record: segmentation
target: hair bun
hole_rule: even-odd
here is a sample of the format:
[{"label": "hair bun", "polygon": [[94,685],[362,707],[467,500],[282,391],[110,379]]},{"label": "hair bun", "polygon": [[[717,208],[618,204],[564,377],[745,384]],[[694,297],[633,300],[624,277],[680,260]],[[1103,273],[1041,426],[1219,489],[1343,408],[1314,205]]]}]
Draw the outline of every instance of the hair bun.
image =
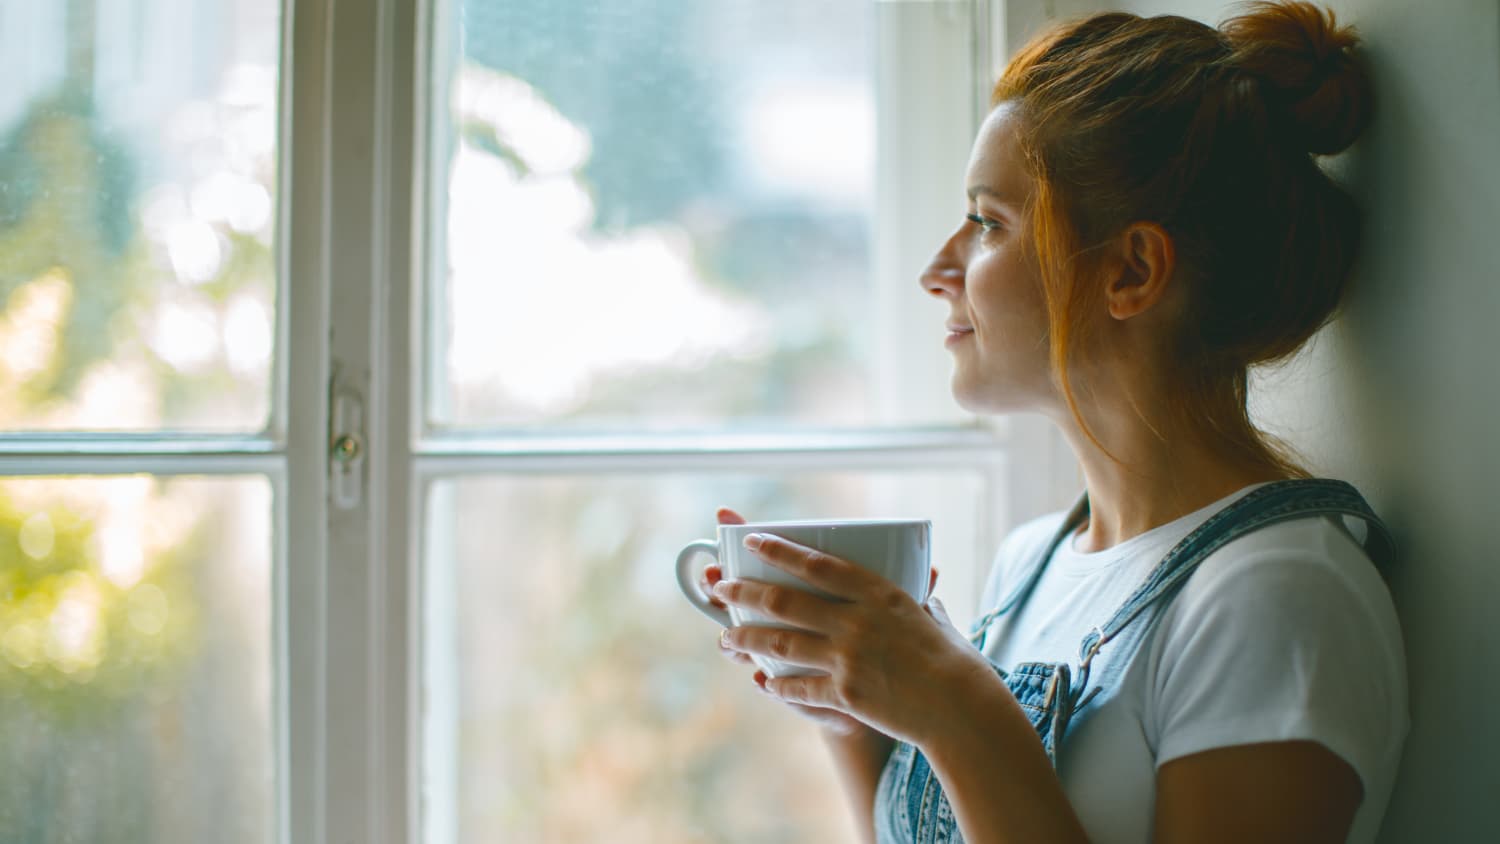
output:
[{"label": "hair bun", "polygon": [[1360,40],[1354,27],[1337,25],[1332,11],[1301,0],[1247,2],[1243,12],[1220,23],[1219,29],[1232,48],[1231,63],[1261,82],[1271,107],[1284,112],[1293,141],[1312,154],[1334,154],[1347,148],[1371,121],[1373,101],[1369,75],[1357,47]]}]

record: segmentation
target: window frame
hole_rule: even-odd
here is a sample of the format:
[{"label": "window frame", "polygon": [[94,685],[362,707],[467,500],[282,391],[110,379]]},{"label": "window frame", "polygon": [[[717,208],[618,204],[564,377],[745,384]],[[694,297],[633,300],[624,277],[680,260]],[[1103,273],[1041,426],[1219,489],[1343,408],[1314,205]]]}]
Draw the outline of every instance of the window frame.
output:
[{"label": "window frame", "polygon": [[[394,399],[392,414],[405,403],[404,437],[387,439],[386,463],[413,468],[403,503],[392,501],[388,523],[395,529],[383,547],[408,549],[406,560],[387,559],[388,580],[413,590],[404,606],[390,608],[406,621],[411,638],[388,658],[387,672],[406,678],[406,736],[391,736],[409,749],[408,790],[387,800],[390,829],[405,827],[408,841],[425,841],[424,832],[441,834],[455,828],[451,804],[422,792],[422,607],[428,606],[420,570],[427,496],[435,479],[477,474],[529,474],[549,476],[596,472],[745,471],[776,469],[886,470],[904,468],[979,468],[986,476],[987,501],[1014,496],[1022,478],[1029,497],[1037,513],[1066,499],[1067,493],[1050,487],[1038,497],[1037,469],[1052,470],[1047,458],[1057,455],[1055,434],[1038,420],[973,421],[966,425],[834,431],[804,430],[776,434],[606,435],[500,435],[426,428],[427,403],[420,386],[406,379],[404,396]],[[885,245],[876,258],[877,287],[906,292],[904,303],[884,296],[885,324],[896,325],[928,296],[902,270],[921,266],[961,212],[958,188],[971,139],[988,107],[990,79],[997,70],[993,47],[1004,42],[1004,0],[971,0],[965,7],[971,38],[968,52],[948,64],[966,64],[971,85],[944,104],[921,86],[932,77],[918,72],[937,55],[908,56],[910,44],[895,40],[880,44],[878,77],[883,109],[910,119],[877,121],[883,141],[927,166],[892,166],[891,156],[881,156],[875,240]],[[401,222],[416,241],[411,250],[417,274],[408,284],[393,284],[392,313],[409,312],[413,319],[400,327],[416,360],[390,361],[390,380],[415,372],[438,378],[440,361],[421,337],[445,275],[441,222],[424,227],[422,220],[442,220],[444,191],[432,190],[428,180],[445,181],[429,165],[430,150],[446,145],[446,102],[427,94],[447,90],[457,49],[437,42],[447,30],[434,22],[460,0],[427,0],[418,11],[420,32],[410,105],[424,119],[412,121],[413,217]],[[882,365],[914,360],[947,397],[947,379],[931,379],[931,371],[947,372],[948,353],[934,344],[928,349],[898,349]],[[880,38],[908,38],[906,30],[886,26]],[[1000,539],[994,527],[980,542],[992,549]],[[923,133],[936,124],[948,130],[935,139]],[[1016,446],[1023,444],[1029,452],[1019,461]]]},{"label": "window frame", "polygon": [[[429,151],[443,140],[432,91],[435,58],[455,54],[433,22],[454,0],[282,0],[276,215],[277,308],[271,410],[265,431],[245,436],[26,433],[0,435],[0,476],[77,474],[263,474],[272,485],[272,655],[276,841],[304,844],[327,841],[414,842],[423,840],[422,654],[422,521],[432,480],[480,472],[534,474],[801,469],[982,468],[993,496],[1005,496],[1012,523],[1066,504],[1076,486],[1066,445],[1042,420],[1020,419],[956,426],[764,434],[496,436],[424,431],[425,406],[415,378],[436,366],[423,347],[423,319],[443,261],[424,221],[442,213],[440,192],[430,190]],[[950,112],[935,172],[887,166],[877,179],[900,179],[903,220],[932,220],[939,231],[959,212],[949,151],[966,148],[987,106],[988,81],[999,69],[993,46],[1013,44],[1005,20],[1034,20],[1036,0],[969,0],[973,83],[958,113]],[[878,232],[886,247],[876,267],[907,268],[936,241],[933,226],[901,225]],[[901,73],[881,77],[912,108],[930,96]],[[880,132],[904,131],[903,148],[924,142],[909,127],[931,124],[910,120],[882,122]],[[353,437],[360,454],[348,462],[332,457],[339,436]],[[921,296],[913,281],[881,278]],[[909,45],[883,46],[892,62]],[[994,548],[1000,539],[993,526],[982,547]],[[877,218],[894,219],[895,208],[883,206]]]},{"label": "window frame", "polygon": [[[436,362],[423,346],[423,322],[445,263],[425,221],[442,212],[442,192],[431,190],[430,150],[443,142],[443,104],[432,97],[436,58],[457,55],[434,22],[455,0],[289,0],[293,25],[290,161],[321,179],[290,178],[292,323],[326,321],[326,335],[309,329],[299,350],[293,336],[293,392],[309,394],[292,406],[288,447],[293,486],[303,483],[301,505],[294,495],[289,540],[309,561],[305,592],[289,610],[293,634],[318,638],[317,647],[294,645],[291,667],[290,841],[324,841],[330,831],[351,841],[424,841],[422,743],[422,524],[432,480],[480,472],[550,475],[598,471],[747,470],[783,467],[864,470],[985,466],[992,497],[1005,495],[1013,522],[1064,505],[1073,494],[1066,445],[1042,419],[852,432],[800,431],[781,434],[505,436],[425,431],[426,405],[415,375],[435,376]],[[334,437],[327,403],[309,400],[315,386],[348,391],[363,404],[364,498],[350,511],[330,506],[322,466],[292,457],[295,442],[310,456],[314,431]],[[975,128],[988,109],[989,81],[998,70],[992,46],[1008,43],[1005,23],[1014,0],[969,0],[973,81],[957,132],[957,177]],[[932,175],[906,166],[878,175],[907,179],[892,193],[922,198],[904,219],[934,219],[939,232],[961,210]],[[935,231],[900,225],[884,232],[902,251],[881,257],[894,267],[930,253]],[[903,102],[915,108],[928,94],[907,85]],[[296,376],[312,358],[327,380]],[[1000,538],[992,528],[982,547],[994,548]],[[901,55],[900,45],[885,45],[887,58]],[[908,278],[893,281],[923,296]]]}]

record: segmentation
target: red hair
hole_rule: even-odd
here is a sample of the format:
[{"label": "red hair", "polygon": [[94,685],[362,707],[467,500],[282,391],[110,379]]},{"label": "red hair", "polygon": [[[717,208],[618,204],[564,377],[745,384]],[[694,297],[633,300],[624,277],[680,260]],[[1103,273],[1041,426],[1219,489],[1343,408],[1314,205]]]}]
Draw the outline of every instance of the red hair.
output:
[{"label": "red hair", "polygon": [[1164,375],[1173,388],[1168,412],[1242,464],[1307,477],[1286,444],[1253,426],[1246,405],[1249,366],[1287,359],[1333,317],[1350,275],[1360,240],[1361,215],[1352,197],[1319,167],[1312,156],[1337,153],[1351,144],[1371,120],[1372,97],[1355,30],[1337,26],[1332,13],[1306,2],[1256,2],[1215,28],[1184,17],[1102,13],[1061,23],[1038,36],[1012,58],[993,91],[992,104],[1015,104],[1019,144],[1036,186],[1029,213],[1049,313],[1050,355],[1070,409],[1089,439],[1106,451],[1080,413],[1067,369],[1086,342],[1087,315],[1102,302],[1095,251],[1136,221],[1155,221],[1174,239],[1178,277],[1188,285],[1186,314],[1174,337],[1163,338],[1171,352]]}]

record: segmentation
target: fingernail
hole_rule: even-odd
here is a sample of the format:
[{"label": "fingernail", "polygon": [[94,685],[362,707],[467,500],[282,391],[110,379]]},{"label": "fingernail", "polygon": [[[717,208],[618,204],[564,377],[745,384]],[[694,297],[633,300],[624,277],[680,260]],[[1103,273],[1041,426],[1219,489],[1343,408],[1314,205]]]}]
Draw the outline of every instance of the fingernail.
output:
[{"label": "fingernail", "polygon": [[732,648],[730,641],[730,629],[726,628],[721,632],[720,641],[721,646],[728,648]]},{"label": "fingernail", "polygon": [[758,549],[762,545],[764,540],[761,534],[756,533],[752,533],[745,536],[743,543],[745,547],[753,551]]}]

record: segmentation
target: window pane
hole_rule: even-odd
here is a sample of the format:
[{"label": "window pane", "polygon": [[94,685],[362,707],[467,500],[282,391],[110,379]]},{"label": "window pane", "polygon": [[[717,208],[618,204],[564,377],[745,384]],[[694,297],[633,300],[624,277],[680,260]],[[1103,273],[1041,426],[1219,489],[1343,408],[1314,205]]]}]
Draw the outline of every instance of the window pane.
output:
[{"label": "window pane", "polygon": [[458,479],[434,484],[428,504],[424,662],[424,825],[428,844],[549,841],[561,844],[711,842],[853,842],[852,820],[814,725],[753,690],[752,669],[727,662],[716,650],[717,628],[682,597],[672,571],[677,551],[691,539],[713,536],[715,506],[730,505],[751,518],[931,517],[939,592],[964,630],[971,620],[992,530],[1001,530],[999,505],[984,503],[984,480],[975,472],[795,473],[771,475],[676,475]]},{"label": "window pane", "polygon": [[264,477],[166,479],[140,477],[0,479],[0,760],[0,839],[21,842],[109,841],[124,844],[269,843],[274,832],[271,596],[271,487]]},{"label": "window pane", "polygon": [[7,80],[0,95],[0,430],[130,430],[259,431],[268,420],[275,316],[274,228],[280,0],[0,0],[0,53],[6,56]]},{"label": "window pane", "polygon": [[[436,365],[426,390],[429,421],[438,426],[685,429],[724,424],[854,426],[882,423],[878,388],[893,376],[878,359],[881,291],[872,283],[871,226],[875,201],[877,4],[866,0],[722,0],[712,3],[659,0],[462,0],[450,22],[458,49],[436,101],[449,104],[440,135],[434,242],[443,244],[428,345]],[[930,411],[932,421],[955,421],[962,415],[951,406]],[[948,314],[935,302],[929,318],[935,330]],[[951,15],[969,3],[938,3]],[[954,184],[956,218],[962,187]]]}]

